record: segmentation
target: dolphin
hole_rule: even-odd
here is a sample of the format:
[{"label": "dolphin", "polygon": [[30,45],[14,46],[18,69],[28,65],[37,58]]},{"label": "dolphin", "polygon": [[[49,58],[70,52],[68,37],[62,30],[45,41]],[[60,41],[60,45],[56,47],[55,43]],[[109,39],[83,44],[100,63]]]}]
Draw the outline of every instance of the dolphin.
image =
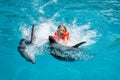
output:
[{"label": "dolphin", "polygon": [[23,39],[21,39],[19,44],[18,49],[17,49],[21,56],[27,60],[28,61],[33,63],[34,65],[35,61],[36,63],[35,56],[33,53],[32,55],[26,52],[27,45],[28,46],[33,45],[32,41],[33,43],[33,38],[34,28],[34,24],[32,27],[31,38],[31,40]]},{"label": "dolphin", "polygon": [[[65,46],[61,44],[60,44],[55,40],[53,36],[49,36],[49,40],[51,48],[51,55],[55,58],[59,60],[71,62],[75,61],[81,58],[81,56],[77,54],[70,54],[69,52],[71,51],[75,51],[79,49],[78,47],[87,42],[85,41],[81,42],[73,46],[69,47],[70,46]],[[69,53],[65,53],[67,50],[68,52]]]}]

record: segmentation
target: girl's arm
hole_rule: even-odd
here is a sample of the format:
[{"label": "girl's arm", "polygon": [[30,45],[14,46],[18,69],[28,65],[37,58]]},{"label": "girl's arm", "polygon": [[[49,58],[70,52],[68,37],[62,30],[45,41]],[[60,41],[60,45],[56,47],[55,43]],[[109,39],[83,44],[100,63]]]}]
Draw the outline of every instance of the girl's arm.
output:
[{"label": "girl's arm", "polygon": [[64,41],[63,39],[63,43],[66,47],[68,41],[67,37],[65,37]]}]

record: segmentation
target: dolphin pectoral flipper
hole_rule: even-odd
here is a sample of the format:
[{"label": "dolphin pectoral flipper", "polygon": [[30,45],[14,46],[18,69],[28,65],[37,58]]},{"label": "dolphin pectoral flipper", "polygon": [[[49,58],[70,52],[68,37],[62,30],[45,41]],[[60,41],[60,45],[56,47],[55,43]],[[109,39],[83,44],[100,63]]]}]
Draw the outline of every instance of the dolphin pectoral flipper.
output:
[{"label": "dolphin pectoral flipper", "polygon": [[81,45],[85,43],[86,43],[86,41],[82,41],[84,42],[81,42],[71,47],[76,48],[77,48]]}]

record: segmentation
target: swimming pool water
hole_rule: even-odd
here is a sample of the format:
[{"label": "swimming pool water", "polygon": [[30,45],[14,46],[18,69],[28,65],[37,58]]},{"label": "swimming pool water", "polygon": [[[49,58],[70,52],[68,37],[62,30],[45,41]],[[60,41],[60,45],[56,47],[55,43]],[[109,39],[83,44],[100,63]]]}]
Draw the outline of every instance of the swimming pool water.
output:
[{"label": "swimming pool water", "polygon": [[[85,0],[87,1],[81,0],[26,0],[28,1],[20,0],[6,0],[0,0],[0,19],[1,17],[0,26],[0,80],[56,80],[110,80],[120,80],[120,25],[120,1],[118,0]],[[30,32],[32,23],[33,24],[35,24],[36,32],[37,39],[36,44],[39,42],[40,46],[47,41],[46,39],[48,35],[53,33],[53,32],[57,27],[57,26],[61,24],[65,24],[70,32],[71,35],[73,40],[70,44],[73,44],[79,41],[86,40],[87,44],[84,46],[83,55],[88,55],[90,56],[88,57],[84,57],[85,58],[75,62],[66,62],[57,60],[48,54],[41,54],[41,53],[36,56],[36,64],[32,64],[28,62],[18,53],[17,48],[18,45],[21,38],[26,38]],[[47,49],[43,47],[44,51],[45,50]],[[45,38],[45,42],[43,41]],[[93,57],[89,58],[91,56]]]}]

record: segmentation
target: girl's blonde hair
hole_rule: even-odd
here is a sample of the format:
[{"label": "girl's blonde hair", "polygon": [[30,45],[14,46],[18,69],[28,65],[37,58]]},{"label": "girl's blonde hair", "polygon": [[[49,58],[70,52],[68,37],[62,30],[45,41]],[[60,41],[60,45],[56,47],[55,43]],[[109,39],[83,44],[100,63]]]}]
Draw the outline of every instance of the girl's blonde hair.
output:
[{"label": "girl's blonde hair", "polygon": [[65,32],[67,32],[67,28],[63,25],[59,25],[57,29],[60,29],[62,26],[65,30]]}]

